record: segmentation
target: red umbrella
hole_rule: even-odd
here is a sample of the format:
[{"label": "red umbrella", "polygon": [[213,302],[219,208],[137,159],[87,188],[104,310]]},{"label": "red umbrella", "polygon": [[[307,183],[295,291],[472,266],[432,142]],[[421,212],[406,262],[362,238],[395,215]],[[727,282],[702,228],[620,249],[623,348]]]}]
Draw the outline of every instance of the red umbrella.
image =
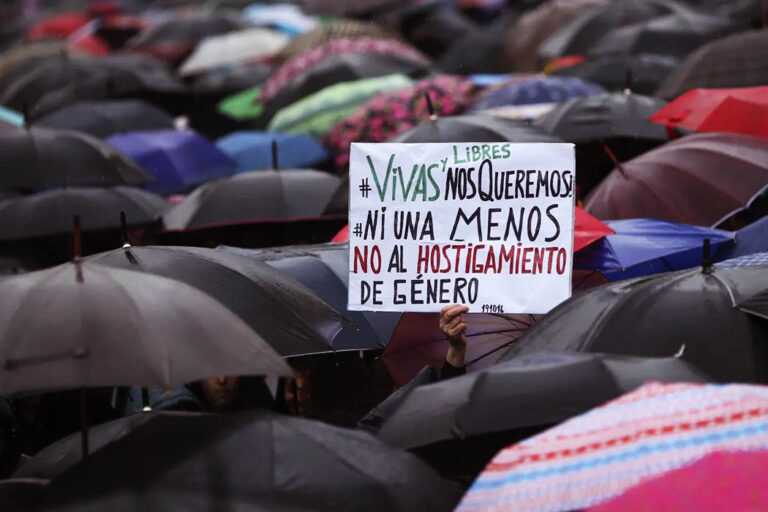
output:
[{"label": "red umbrella", "polygon": [[715,452],[688,466],[665,473],[658,477],[644,482],[630,489],[623,494],[605,503],[589,509],[592,512],[673,512],[687,510],[694,510],[698,512],[751,512],[768,510],[768,493],[765,489],[765,476],[768,471],[768,451],[757,451],[753,452]]},{"label": "red umbrella", "polygon": [[341,243],[349,241],[349,227],[348,225],[343,228],[332,238],[331,243]]},{"label": "red umbrella", "polygon": [[746,135],[725,133],[705,133],[692,135],[673,141],[620,165],[587,197],[585,210],[600,219],[652,218],[702,226],[715,226],[747,207],[768,187],[768,143],[765,139]]},{"label": "red umbrella", "polygon": [[61,39],[66,38],[91,21],[91,19],[87,14],[79,12],[65,12],[45,19],[32,26],[26,33],[26,38],[31,40],[52,38]]},{"label": "red umbrella", "polygon": [[650,121],[672,128],[683,128],[699,132],[734,132],[768,138],[768,86],[729,89],[694,89],[687,92],[665,106],[650,117]]}]

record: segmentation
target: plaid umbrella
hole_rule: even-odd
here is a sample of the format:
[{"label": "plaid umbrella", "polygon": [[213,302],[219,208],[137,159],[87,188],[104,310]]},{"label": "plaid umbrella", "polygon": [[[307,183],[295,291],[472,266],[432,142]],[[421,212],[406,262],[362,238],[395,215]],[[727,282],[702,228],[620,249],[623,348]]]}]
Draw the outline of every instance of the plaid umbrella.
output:
[{"label": "plaid umbrella", "polygon": [[349,163],[349,147],[352,142],[383,142],[416,125],[430,116],[424,95],[428,93],[435,115],[449,115],[461,113],[471,104],[475,87],[468,79],[446,75],[440,75],[429,79],[422,80],[412,87],[392,92],[383,93],[375,96],[362,105],[353,115],[337,124],[324,138],[325,145],[336,155],[335,162],[338,168],[342,168]]},{"label": "plaid umbrella", "polygon": [[343,38],[372,37],[394,39],[395,35],[391,34],[381,27],[373,23],[365,23],[346,19],[332,22],[318,27],[302,34],[291,41],[275,56],[277,60],[285,61],[311,50],[334,39]]},{"label": "plaid umbrella", "polygon": [[484,110],[507,105],[524,105],[563,102],[575,98],[597,95],[606,91],[600,86],[575,77],[532,77],[522,80],[515,78],[509,83],[499,86],[495,86],[483,93],[472,107],[472,111]]},{"label": "plaid umbrella", "polygon": [[594,505],[616,496],[646,479],[683,466],[718,450],[745,450],[768,449],[768,388],[763,386],[735,385],[660,384],[652,383],[545,432],[501,451],[476,480],[456,510],[460,512],[481,511],[569,511]]},{"label": "plaid umbrella", "polygon": [[657,91],[656,96],[669,100],[695,88],[727,88],[765,85],[768,74],[768,61],[765,57],[768,46],[768,30],[744,32],[714,41],[701,47],[687,57],[680,66],[667,77]]}]

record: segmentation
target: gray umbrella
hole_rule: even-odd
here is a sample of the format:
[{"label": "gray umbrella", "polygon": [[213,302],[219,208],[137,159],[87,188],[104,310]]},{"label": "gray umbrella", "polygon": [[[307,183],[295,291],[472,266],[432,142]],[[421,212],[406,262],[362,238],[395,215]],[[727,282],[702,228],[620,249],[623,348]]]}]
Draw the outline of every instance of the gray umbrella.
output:
[{"label": "gray umbrella", "polygon": [[392,139],[391,142],[404,143],[474,142],[562,142],[558,137],[544,133],[539,129],[519,122],[498,118],[484,114],[467,115],[440,117],[425,121]]},{"label": "gray umbrella", "polygon": [[0,391],[4,393],[28,392],[85,387],[114,386],[140,386],[166,388],[205,378],[223,375],[291,375],[290,369],[278,354],[237,316],[223,305],[197,289],[180,282],[150,274],[110,268],[95,264],[77,261],[48,269],[0,280],[0,364],[4,365],[0,377]]}]

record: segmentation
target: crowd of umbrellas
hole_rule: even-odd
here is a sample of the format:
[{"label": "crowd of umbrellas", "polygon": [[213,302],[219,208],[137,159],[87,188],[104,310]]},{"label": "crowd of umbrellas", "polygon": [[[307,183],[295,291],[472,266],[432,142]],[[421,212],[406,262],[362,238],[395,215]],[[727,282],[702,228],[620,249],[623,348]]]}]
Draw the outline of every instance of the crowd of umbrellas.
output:
[{"label": "crowd of umbrellas", "polygon": [[[14,0],[0,8],[0,510],[361,511],[768,511],[763,479],[768,469],[768,106],[768,1],[754,0],[314,0],[255,3],[251,0]],[[348,312],[348,167],[351,142],[572,142],[577,156],[572,297],[546,315],[467,314],[466,374],[440,380],[448,344],[436,314]],[[231,388],[224,407],[206,386],[210,380]]]}]

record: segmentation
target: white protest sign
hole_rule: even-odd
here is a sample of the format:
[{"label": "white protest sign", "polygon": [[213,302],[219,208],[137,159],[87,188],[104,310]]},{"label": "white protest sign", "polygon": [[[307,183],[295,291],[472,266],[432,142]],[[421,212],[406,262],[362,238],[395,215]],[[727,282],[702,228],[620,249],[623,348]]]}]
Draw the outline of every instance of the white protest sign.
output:
[{"label": "white protest sign", "polygon": [[349,264],[348,310],[435,312],[452,303],[466,304],[472,312],[511,313],[545,313],[570,296],[573,246],[575,162],[573,143],[489,143],[379,144],[352,143],[350,158]]}]

